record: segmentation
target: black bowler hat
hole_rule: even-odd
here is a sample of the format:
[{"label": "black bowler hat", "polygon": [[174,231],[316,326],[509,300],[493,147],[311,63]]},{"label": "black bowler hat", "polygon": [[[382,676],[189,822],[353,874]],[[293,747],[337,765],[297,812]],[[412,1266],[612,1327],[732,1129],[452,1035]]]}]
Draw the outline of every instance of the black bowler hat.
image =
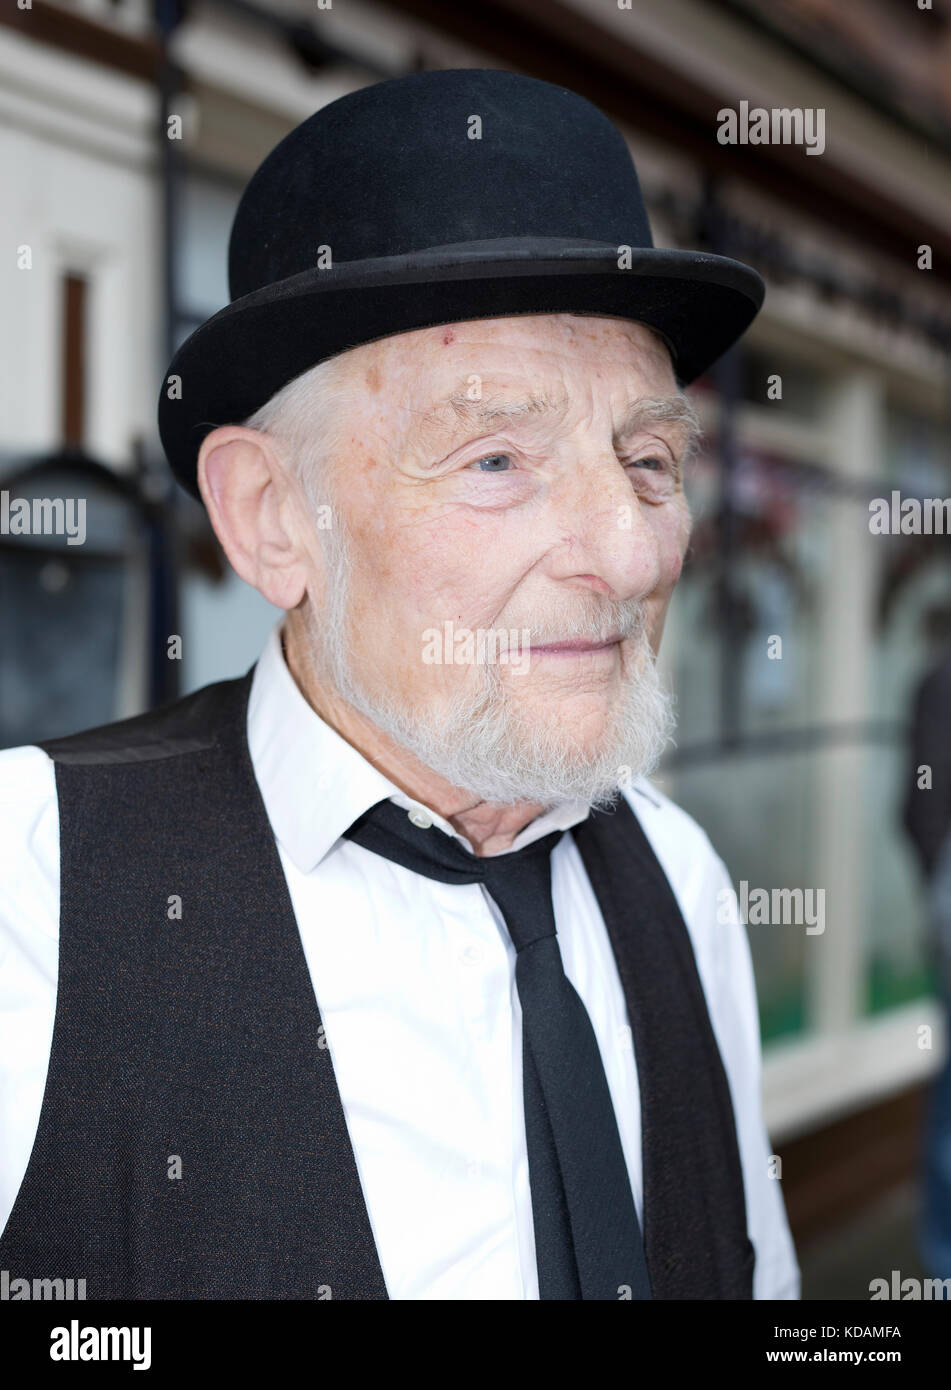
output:
[{"label": "black bowler hat", "polygon": [[330,103],[290,132],[265,159],[244,190],[232,227],[229,250],[230,303],[190,334],[168,368],[159,403],[160,435],[176,478],[197,498],[196,461],[202,439],[217,425],[242,422],[300,373],[340,352],[394,334],[458,321],[526,314],[569,312],[635,319],[656,328],[669,343],[678,382],[687,385],[711,365],[746,329],[761,305],[765,286],[755,270],[732,259],[690,251],[654,249],[635,167],[622,135],[596,106],[566,88],[503,70],[461,69],[418,73],[365,87]]}]

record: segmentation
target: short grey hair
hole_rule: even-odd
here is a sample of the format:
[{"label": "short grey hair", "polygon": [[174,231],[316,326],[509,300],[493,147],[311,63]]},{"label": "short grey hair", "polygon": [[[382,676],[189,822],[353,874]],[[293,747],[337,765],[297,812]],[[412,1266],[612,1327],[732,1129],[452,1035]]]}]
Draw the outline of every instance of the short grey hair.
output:
[{"label": "short grey hair", "polygon": [[319,363],[294,378],[242,423],[247,428],[268,433],[282,446],[288,470],[301,488],[313,515],[333,494],[328,464],[341,450],[350,420],[349,406],[355,395],[346,352]]}]

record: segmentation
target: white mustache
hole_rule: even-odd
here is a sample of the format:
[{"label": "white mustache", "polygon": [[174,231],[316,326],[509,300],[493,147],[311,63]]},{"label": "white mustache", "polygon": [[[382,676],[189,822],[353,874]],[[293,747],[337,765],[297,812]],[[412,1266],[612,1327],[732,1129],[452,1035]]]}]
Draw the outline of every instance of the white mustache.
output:
[{"label": "white mustache", "polygon": [[581,642],[599,644],[614,640],[642,639],[645,635],[645,622],[642,606],[636,609],[614,614],[599,621],[576,625],[561,623],[557,628],[552,626],[548,632],[533,624],[513,625],[517,631],[530,631],[530,646],[545,646],[571,642]]}]

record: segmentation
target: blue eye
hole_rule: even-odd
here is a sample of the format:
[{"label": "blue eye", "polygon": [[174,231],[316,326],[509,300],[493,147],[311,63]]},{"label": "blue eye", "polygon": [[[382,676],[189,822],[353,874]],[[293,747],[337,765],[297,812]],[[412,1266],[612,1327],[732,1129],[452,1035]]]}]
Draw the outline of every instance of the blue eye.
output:
[{"label": "blue eye", "polygon": [[478,466],[488,463],[490,467],[479,470],[486,472],[500,472],[505,470],[494,465],[500,460],[504,462],[511,462],[511,456],[501,453],[493,453],[472,461],[468,467]]},{"label": "blue eye", "polygon": [[628,461],[625,467],[646,467],[654,471],[662,471],[666,469],[668,465],[663,459],[651,456],[649,457]]}]

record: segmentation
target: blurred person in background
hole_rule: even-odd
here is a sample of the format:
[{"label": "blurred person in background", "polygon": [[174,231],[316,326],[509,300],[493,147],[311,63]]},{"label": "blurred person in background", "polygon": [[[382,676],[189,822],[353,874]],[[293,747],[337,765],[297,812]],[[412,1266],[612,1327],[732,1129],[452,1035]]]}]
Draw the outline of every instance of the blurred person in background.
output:
[{"label": "blurred person in background", "polygon": [[[914,694],[911,722],[911,752],[904,811],[904,825],[914,847],[926,885],[926,910],[927,944],[934,963],[945,1008],[947,1037],[951,1039],[951,606],[942,604],[928,609],[925,624],[931,652],[929,665]],[[921,1226],[922,1257],[934,1278],[951,1279],[951,1050],[946,1046],[946,1055],[932,1089],[924,1140],[923,1197]]]}]

